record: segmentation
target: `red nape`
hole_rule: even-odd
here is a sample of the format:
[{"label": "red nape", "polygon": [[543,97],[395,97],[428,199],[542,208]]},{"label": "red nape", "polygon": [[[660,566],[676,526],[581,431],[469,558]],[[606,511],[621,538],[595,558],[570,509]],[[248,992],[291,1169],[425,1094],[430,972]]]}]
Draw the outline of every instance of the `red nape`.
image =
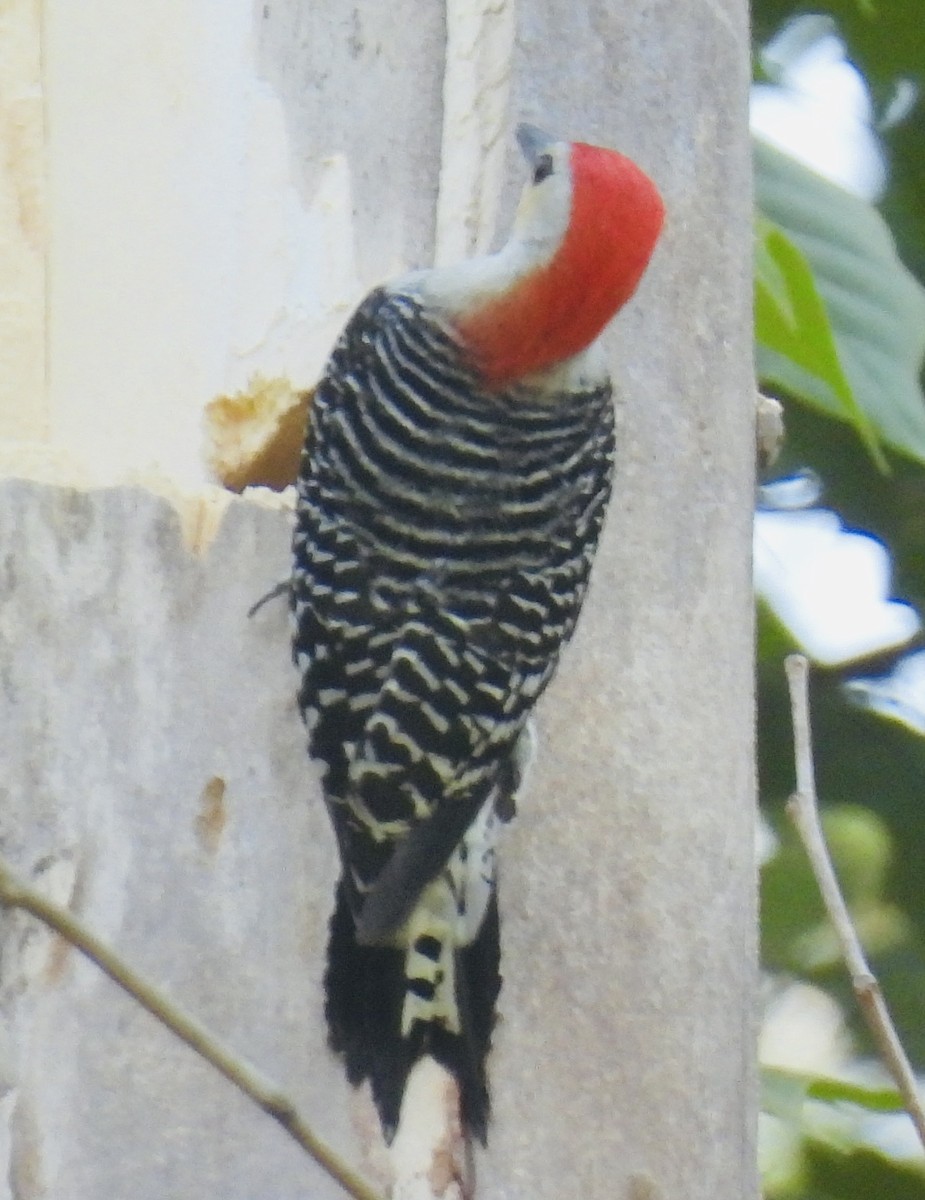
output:
[{"label": "red nape", "polygon": [[562,243],[550,262],[514,284],[509,291],[459,319],[458,327],[487,383],[498,387],[566,360],[588,346],[635,291],[656,244],[664,219],[664,205],[654,183],[633,161],[616,152],[576,142],[571,148],[572,198],[569,226]]}]

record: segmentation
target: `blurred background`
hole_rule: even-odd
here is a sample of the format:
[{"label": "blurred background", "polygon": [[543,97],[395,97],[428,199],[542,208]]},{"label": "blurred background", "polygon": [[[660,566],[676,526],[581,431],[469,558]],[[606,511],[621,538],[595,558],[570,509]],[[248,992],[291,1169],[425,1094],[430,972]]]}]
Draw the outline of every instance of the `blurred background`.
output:
[{"label": "blurred background", "polygon": [[786,436],[780,457],[763,472],[755,530],[758,645],[763,964],[761,1167],[767,1197],[925,1199],[925,1155],[870,1042],[806,860],[782,808],[794,785],[791,722],[782,663],[786,653],[799,648],[812,662],[812,704],[817,778],[827,837],[858,930],[918,1076],[925,1072],[925,598],[925,403],[922,390],[925,311],[925,6],[920,0],[836,0],[808,8],[779,0],[754,0],[752,121],[756,180],[756,353],[760,387],[783,403]]}]

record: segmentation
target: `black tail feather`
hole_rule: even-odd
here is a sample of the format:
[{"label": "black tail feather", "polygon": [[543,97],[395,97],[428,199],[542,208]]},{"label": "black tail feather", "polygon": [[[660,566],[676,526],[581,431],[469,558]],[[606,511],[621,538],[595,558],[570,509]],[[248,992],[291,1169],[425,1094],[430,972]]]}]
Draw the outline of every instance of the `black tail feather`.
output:
[{"label": "black tail feather", "polygon": [[405,995],[404,952],[390,947],[358,945],[354,920],[341,882],[330,927],[325,1009],[331,1048],[343,1056],[349,1081],[354,1087],[369,1078],[385,1137],[390,1143],[397,1128],[406,1081],[415,1062],[428,1053],[452,1073],[460,1087],[462,1123],[469,1134],[485,1144],[490,1111],[486,1065],[500,984],[499,920],[496,900],[493,895],[476,941],[456,953],[456,980],[462,1032],[455,1035],[439,1025],[417,1023],[407,1037],[401,1035],[401,1017]]}]

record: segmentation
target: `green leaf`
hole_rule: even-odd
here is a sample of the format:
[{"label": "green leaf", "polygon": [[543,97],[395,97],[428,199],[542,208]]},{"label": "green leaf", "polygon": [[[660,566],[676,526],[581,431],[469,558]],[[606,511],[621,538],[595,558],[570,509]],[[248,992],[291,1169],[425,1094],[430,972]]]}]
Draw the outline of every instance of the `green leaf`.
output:
[{"label": "green leaf", "polygon": [[755,261],[754,265],[756,286],[762,289],[773,306],[772,315],[775,310],[781,314],[781,319],[785,325],[793,324],[796,318],[791,303],[791,284],[786,277],[770,243],[770,239],[775,233],[783,237],[777,226],[757,212],[756,219]]},{"label": "green leaf", "polygon": [[886,1087],[876,1088],[827,1077],[817,1077],[808,1081],[806,1093],[807,1098],[827,1102],[841,1102],[850,1103],[872,1112],[891,1113],[904,1111],[905,1106],[902,1098],[897,1090]]},{"label": "green leaf", "polygon": [[847,1149],[827,1145],[822,1139],[812,1138],[805,1142],[807,1176],[804,1195],[819,1200],[919,1200],[925,1200],[925,1182],[919,1162],[901,1162],[880,1151],[862,1146]]},{"label": "green leaf", "polygon": [[775,370],[772,364],[782,359],[815,377],[812,384],[804,382],[803,387],[811,395],[830,396],[843,419],[851,423],[881,471],[888,471],[876,433],[864,410],[860,407],[841,366],[835,341],[824,303],[818,292],[807,260],[795,244],[772,222],[759,216],[756,258],[755,326],[757,342],[778,357],[765,359],[765,380],[792,390],[796,376],[785,367]]},{"label": "green leaf", "polygon": [[762,1093],[761,1110],[783,1118],[791,1118],[807,1099],[830,1103],[849,1103],[871,1112],[891,1113],[904,1111],[903,1099],[894,1087],[876,1087],[782,1067],[762,1066],[760,1073]]},{"label": "green leaf", "polygon": [[[758,370],[760,379],[843,421],[853,421],[852,410],[825,364],[832,351],[854,400],[883,440],[905,455],[925,463],[925,404],[919,380],[925,346],[925,290],[901,264],[887,226],[871,206],[756,138],[754,145],[758,210],[785,236],[785,242],[773,239],[759,257]],[[800,262],[789,253],[787,241],[802,253],[834,339],[831,346],[821,345],[814,358],[801,348],[796,358],[785,334],[800,328],[820,330],[820,320]],[[769,256],[783,279],[793,320],[787,325],[787,311],[779,306],[783,285],[766,270]]]},{"label": "green leaf", "polygon": [[773,663],[782,673],[782,661],[787,654],[800,652],[800,647],[791,633],[759,595],[756,599],[756,653],[759,663]]}]

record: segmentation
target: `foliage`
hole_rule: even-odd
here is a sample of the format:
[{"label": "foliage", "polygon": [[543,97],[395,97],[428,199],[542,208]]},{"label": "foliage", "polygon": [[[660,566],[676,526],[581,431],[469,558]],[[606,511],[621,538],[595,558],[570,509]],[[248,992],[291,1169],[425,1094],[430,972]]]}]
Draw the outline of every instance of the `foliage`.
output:
[{"label": "foliage", "polygon": [[776,385],[827,415],[848,422],[860,437],[880,470],[888,470],[879,445],[881,438],[901,453],[925,463],[925,413],[918,375],[925,347],[925,291],[900,262],[883,219],[868,205],[760,140],[755,141],[756,190],[759,213],[756,264],[756,332],[759,372],[764,382]]},{"label": "foliage", "polygon": [[[925,331],[925,101],[918,100],[904,121],[882,132],[889,159],[889,189],[875,209],[766,144],[756,142],[756,356],[761,386],[784,400],[787,441],[775,475],[811,468],[822,480],[824,502],[849,526],[878,536],[892,554],[895,591],[925,616],[925,405],[921,377]],[[907,1132],[895,1093],[869,1065],[874,1050],[859,1017],[803,855],[781,811],[793,783],[790,715],[781,661],[794,639],[766,607],[759,606],[759,774],[762,805],[776,844],[762,875],[762,947],[765,966],[775,980],[806,980],[838,1000],[854,1042],[843,1080],[784,1071],[766,1071],[764,1115],[766,1195],[835,1200],[880,1196],[925,1200],[923,1156],[896,1153],[891,1140]],[[833,855],[863,941],[916,1070],[925,1074],[925,793],[925,736],[854,703],[845,681],[884,675],[899,652],[815,673],[812,698],[817,780]],[[925,13],[919,0],[829,0],[815,7],[835,18],[851,59],[866,77],[882,112],[902,79],[913,79],[925,92]],[[791,0],[755,0],[756,46],[762,45],[797,9]]]}]

